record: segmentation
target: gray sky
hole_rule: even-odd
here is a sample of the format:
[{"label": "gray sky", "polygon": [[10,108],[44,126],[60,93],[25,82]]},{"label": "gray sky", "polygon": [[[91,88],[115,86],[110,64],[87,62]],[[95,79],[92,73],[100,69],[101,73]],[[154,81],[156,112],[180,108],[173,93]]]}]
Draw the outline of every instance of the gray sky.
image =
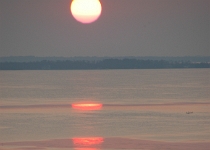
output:
[{"label": "gray sky", "polygon": [[102,4],[102,14],[98,21],[91,24],[85,25],[78,22],[73,18],[70,12],[69,7],[71,0],[0,0],[0,56],[26,56],[30,55],[39,56],[64,56],[68,57],[77,56],[193,56],[197,55],[204,56],[210,56],[210,0],[100,0]]}]

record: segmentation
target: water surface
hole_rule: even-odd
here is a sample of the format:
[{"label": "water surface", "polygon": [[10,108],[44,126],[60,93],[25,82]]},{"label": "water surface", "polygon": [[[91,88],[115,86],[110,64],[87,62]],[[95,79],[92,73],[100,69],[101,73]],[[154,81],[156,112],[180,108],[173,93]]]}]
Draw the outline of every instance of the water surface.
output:
[{"label": "water surface", "polygon": [[[56,149],[89,150],[146,149],[199,149],[208,149],[210,138],[210,91],[210,69],[164,69],[157,70],[114,70],[70,71],[0,71],[0,150],[28,149],[41,149],[52,150]],[[104,105],[98,109],[75,109],[71,107],[76,103],[98,103]]]}]

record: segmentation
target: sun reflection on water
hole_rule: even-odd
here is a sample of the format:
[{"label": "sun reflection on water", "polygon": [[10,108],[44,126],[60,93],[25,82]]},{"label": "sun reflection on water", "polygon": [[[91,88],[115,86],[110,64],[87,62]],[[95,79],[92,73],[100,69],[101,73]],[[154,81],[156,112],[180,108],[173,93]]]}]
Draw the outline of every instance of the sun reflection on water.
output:
[{"label": "sun reflection on water", "polygon": [[100,150],[98,149],[103,142],[104,142],[104,139],[101,137],[87,137],[85,138],[74,138],[72,139],[73,141],[74,146],[75,150]]},{"label": "sun reflection on water", "polygon": [[99,103],[74,103],[76,104],[72,104],[72,108],[78,110],[101,110],[103,105]]}]

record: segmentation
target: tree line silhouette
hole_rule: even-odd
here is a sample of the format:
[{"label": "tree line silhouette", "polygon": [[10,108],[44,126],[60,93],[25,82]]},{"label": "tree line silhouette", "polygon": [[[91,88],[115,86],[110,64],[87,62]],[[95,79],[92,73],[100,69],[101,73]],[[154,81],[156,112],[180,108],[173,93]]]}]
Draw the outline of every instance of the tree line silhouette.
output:
[{"label": "tree line silhouette", "polygon": [[45,60],[33,62],[0,62],[0,70],[81,70],[112,69],[160,69],[181,68],[210,68],[210,63],[206,62],[199,63],[187,62],[168,61],[164,60],[148,60],[128,59],[121,59],[109,58],[111,59],[106,59],[98,61],[78,60],[66,60],[60,61],[62,60],[56,61]]}]

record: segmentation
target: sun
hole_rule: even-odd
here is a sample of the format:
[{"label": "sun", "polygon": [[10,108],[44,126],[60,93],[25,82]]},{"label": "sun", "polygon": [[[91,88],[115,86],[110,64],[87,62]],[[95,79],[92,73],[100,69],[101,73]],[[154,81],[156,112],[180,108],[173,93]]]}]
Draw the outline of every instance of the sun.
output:
[{"label": "sun", "polygon": [[82,23],[86,24],[91,23],[97,20],[100,16],[102,11],[102,7],[100,1],[98,0],[73,0],[70,6],[70,9],[73,16],[76,20]]}]

